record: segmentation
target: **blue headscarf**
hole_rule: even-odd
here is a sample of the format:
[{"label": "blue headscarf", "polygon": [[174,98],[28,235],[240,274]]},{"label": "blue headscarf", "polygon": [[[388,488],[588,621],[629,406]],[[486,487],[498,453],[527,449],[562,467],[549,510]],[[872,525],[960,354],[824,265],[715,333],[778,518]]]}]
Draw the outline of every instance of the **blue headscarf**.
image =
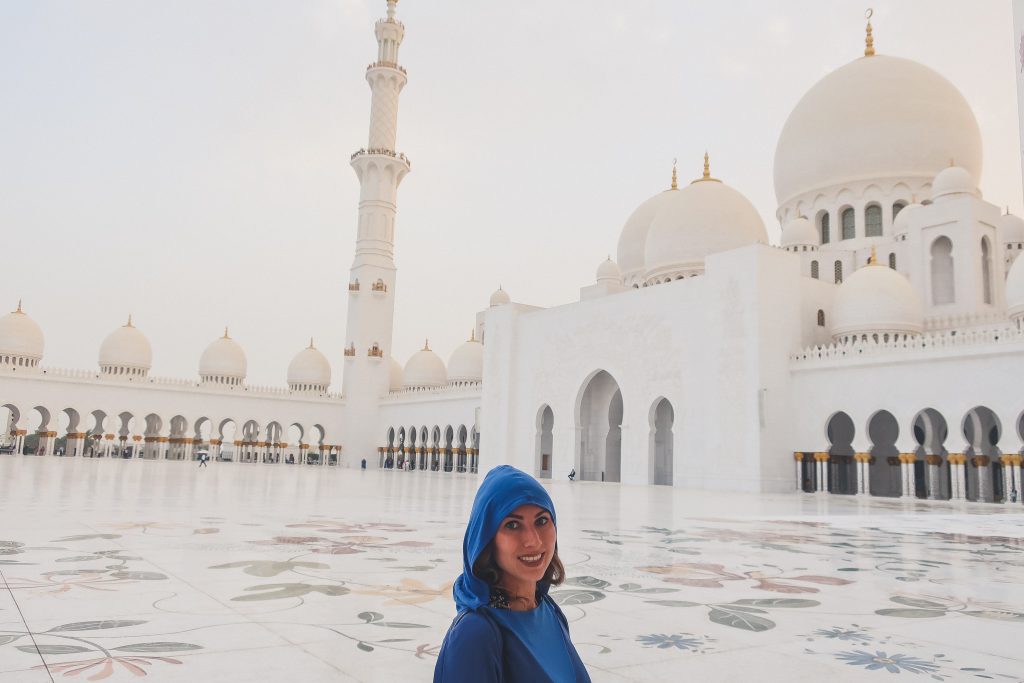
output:
[{"label": "blue headscarf", "polygon": [[[472,567],[481,553],[495,536],[503,519],[521,505],[532,504],[542,508],[551,514],[552,522],[556,523],[554,507],[549,494],[533,477],[509,465],[501,465],[488,472],[476,494],[463,542],[463,571],[454,584],[453,593],[458,611],[474,610],[487,605],[490,599],[490,586],[472,573]],[[548,583],[542,582],[537,585],[542,595],[547,593]]]}]

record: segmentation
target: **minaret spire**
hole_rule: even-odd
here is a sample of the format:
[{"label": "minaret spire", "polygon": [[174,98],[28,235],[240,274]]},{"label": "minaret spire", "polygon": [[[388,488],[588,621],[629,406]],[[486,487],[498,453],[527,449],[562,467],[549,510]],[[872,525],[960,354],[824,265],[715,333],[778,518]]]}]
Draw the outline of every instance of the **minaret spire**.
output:
[{"label": "minaret spire", "polygon": [[864,56],[874,56],[875,54],[872,26],[870,20],[873,15],[873,9],[869,8],[865,13],[865,17],[867,21],[866,28],[865,45]]}]

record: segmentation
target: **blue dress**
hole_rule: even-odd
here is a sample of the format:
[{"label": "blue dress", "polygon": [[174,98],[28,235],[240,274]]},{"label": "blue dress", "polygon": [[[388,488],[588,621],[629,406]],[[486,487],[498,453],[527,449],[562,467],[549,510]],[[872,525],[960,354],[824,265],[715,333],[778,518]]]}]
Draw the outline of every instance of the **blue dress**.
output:
[{"label": "blue dress", "polygon": [[463,546],[463,572],[456,581],[453,591],[459,612],[444,639],[435,668],[433,683],[590,683],[590,678],[571,641],[566,618],[558,606],[547,594],[549,586],[542,581],[537,587],[537,608],[526,611],[512,611],[493,598],[492,587],[474,575],[471,569],[478,556],[494,537],[502,520],[520,505],[533,504],[547,510],[555,523],[554,507],[545,489],[532,477],[510,466],[500,466],[488,473],[476,495]]}]

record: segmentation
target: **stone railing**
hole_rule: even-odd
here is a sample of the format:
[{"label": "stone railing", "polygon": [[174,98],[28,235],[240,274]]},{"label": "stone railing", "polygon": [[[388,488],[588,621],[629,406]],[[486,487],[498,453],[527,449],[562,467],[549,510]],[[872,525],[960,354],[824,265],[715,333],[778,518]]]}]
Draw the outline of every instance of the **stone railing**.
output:
[{"label": "stone railing", "polygon": [[924,321],[924,327],[925,331],[961,330],[965,328],[981,326],[995,326],[1006,325],[1006,318],[1004,313],[998,312],[990,312],[986,313],[966,314],[954,316],[935,316],[927,317]]},{"label": "stone railing", "polygon": [[482,392],[483,382],[472,383],[466,382],[460,382],[455,384],[448,384],[438,387],[418,387],[406,388],[390,393],[381,400],[385,402],[394,401],[412,400],[434,396],[445,396],[458,395],[471,396],[478,395]]},{"label": "stone railing", "polygon": [[358,157],[365,155],[379,155],[388,156],[399,160],[405,163],[408,168],[411,169],[411,162],[404,153],[399,153],[387,148],[361,148],[350,155],[350,160],[354,160]]},{"label": "stone railing", "polygon": [[339,393],[328,393],[313,397],[304,392],[296,392],[286,387],[258,385],[241,385],[203,384],[199,381],[179,378],[106,375],[96,371],[68,368],[42,367],[36,372],[25,372],[20,376],[30,379],[48,378],[78,380],[84,380],[110,386],[140,386],[188,388],[206,392],[229,394],[241,394],[277,397],[322,398],[326,400],[340,400],[343,396]]},{"label": "stone railing", "polygon": [[377,61],[368,65],[367,70],[370,70],[376,68],[389,68],[397,70],[406,75],[408,74],[405,68],[394,62],[386,61]]},{"label": "stone railing", "polygon": [[808,347],[792,355],[791,360],[793,364],[802,364],[837,361],[911,354],[930,355],[953,349],[963,349],[970,347],[1024,345],[1024,328],[1013,324],[1002,326],[932,332],[917,336],[884,341],[867,340]]}]

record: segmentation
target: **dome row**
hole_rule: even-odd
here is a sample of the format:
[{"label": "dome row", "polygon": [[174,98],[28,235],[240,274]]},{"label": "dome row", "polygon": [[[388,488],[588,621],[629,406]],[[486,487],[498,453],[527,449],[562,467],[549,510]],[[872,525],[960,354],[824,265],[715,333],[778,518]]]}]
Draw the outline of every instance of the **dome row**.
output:
[{"label": "dome row", "polygon": [[629,217],[620,235],[617,253],[618,266],[626,284],[637,286],[665,276],[675,277],[703,272],[704,260],[708,255],[756,243],[768,243],[768,238],[764,223],[754,206],[739,192],[710,175],[708,160],[705,154],[704,175],[681,189],[677,186],[674,170],[672,187],[646,200]]},{"label": "dome row", "polygon": [[425,343],[424,348],[414,354],[403,368],[393,357],[390,366],[390,391],[432,389],[450,384],[455,385],[476,383],[483,380],[483,345],[475,339],[475,332],[471,338],[455,349],[449,359],[447,367],[439,356],[429,348],[429,343]]},{"label": "dome row", "polygon": [[[146,377],[152,365],[152,349],[147,337],[134,326],[130,316],[127,323],[111,332],[101,343],[98,358],[101,373],[105,375],[132,377]],[[44,340],[42,331],[36,322],[23,312],[19,301],[18,309],[0,319],[0,364],[36,367],[43,356]],[[226,328],[224,335],[210,343],[200,356],[198,369],[201,380],[208,383],[238,385],[243,383],[247,373],[247,361],[245,353],[240,344],[229,336]],[[290,389],[301,391],[311,390],[325,391],[331,382],[331,367],[329,361],[310,341],[310,345],[295,356],[288,367],[287,379]]]}]

